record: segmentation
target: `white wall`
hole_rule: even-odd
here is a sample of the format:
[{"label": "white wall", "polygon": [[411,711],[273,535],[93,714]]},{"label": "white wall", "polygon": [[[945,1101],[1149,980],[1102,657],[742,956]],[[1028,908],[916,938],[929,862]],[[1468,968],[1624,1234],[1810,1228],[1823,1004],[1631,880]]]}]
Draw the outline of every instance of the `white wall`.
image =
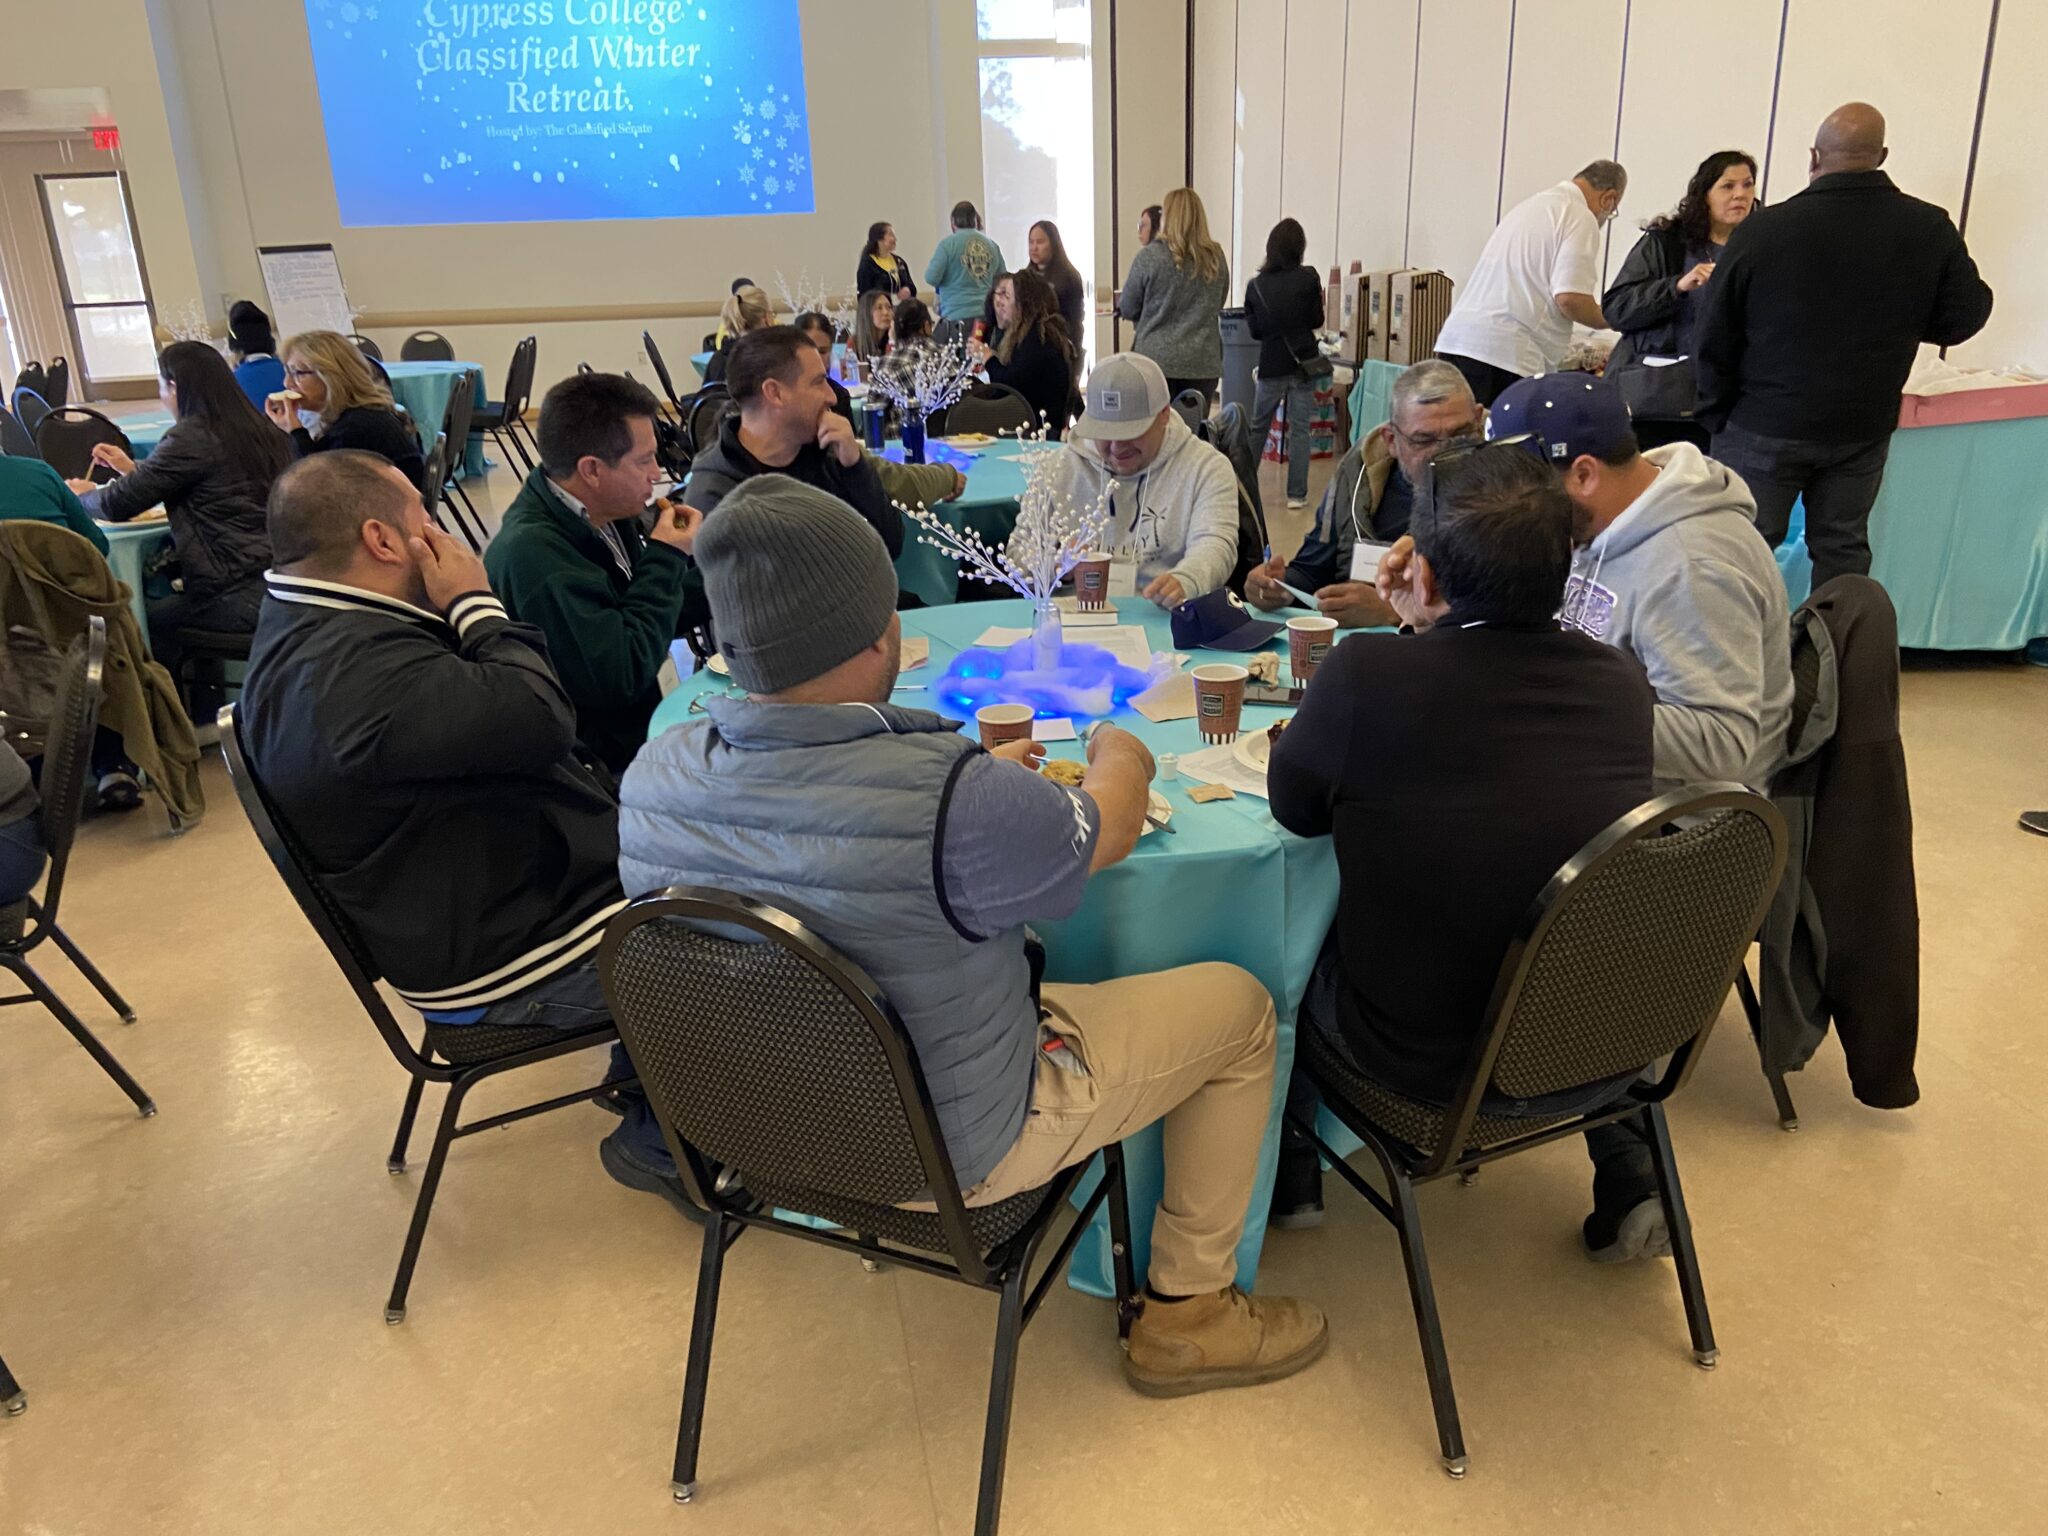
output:
[{"label": "white wall", "polygon": [[[1768,197],[1779,201],[1804,187],[1812,133],[1825,113],[1846,100],[1869,99],[1888,115],[1892,153],[1886,168],[1903,189],[1960,213],[1993,0],[1720,0],[1706,10],[1669,0],[1197,0],[1197,185],[1222,189],[1216,166],[1234,157],[1238,171],[1230,242],[1240,261],[1255,260],[1271,221],[1285,213],[1303,220],[1315,263],[1438,266],[1462,283],[1503,207],[1571,174],[1592,158],[1616,155],[1630,171],[1630,186],[1608,246],[1608,273],[1620,266],[1642,221],[1675,205],[1696,163],[1718,148],[1745,148],[1765,165]],[[2048,116],[2039,108],[2039,74],[2048,54],[2048,0],[2003,0],[1967,238],[1998,299],[1990,327],[1951,358],[1977,367],[2017,364],[2048,374],[2048,293],[2039,252],[2048,248]],[[1324,153],[1331,97],[1342,105],[1337,155]]]}]

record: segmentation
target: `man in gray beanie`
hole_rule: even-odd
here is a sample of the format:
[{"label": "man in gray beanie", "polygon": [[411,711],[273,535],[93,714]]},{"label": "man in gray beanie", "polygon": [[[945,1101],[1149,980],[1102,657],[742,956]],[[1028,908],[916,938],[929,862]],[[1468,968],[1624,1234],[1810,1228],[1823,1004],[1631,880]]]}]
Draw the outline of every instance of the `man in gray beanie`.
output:
[{"label": "man in gray beanie", "polygon": [[891,704],[901,646],[894,569],[877,532],[833,495],[769,474],[738,486],[707,520],[694,545],[722,654],[747,697],[706,697],[704,718],[674,727],[643,747],[621,782],[620,870],[629,895],[677,884],[707,884],[768,903],[803,922],[865,969],[897,1008],[915,1048],[967,1203],[992,1204],[1028,1191],[1152,1121],[1165,1119],[1165,1195],[1155,1222],[1145,1307],[1132,1329],[1123,1368],[1138,1391],[1165,1396],[1274,1380],[1310,1364],[1327,1342],[1323,1314],[1301,1301],[1245,1295],[1234,1286],[1236,1256],[1273,1093],[1275,1018],[1271,998],[1248,972],[1214,962],[1089,985],[1051,984],[1033,1001],[1024,924],[1068,917],[1079,907],[1090,874],[1128,856],[1143,826],[1153,760],[1134,735],[1110,725],[1093,733],[1083,783],[1069,790],[1032,771],[1044,748],[1027,741],[986,752],[951,719]]}]

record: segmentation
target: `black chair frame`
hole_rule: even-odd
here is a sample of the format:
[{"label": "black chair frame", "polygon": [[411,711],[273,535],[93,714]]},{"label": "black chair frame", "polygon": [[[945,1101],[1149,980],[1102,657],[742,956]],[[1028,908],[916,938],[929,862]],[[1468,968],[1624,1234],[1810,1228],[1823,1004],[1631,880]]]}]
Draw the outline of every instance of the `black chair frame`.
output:
[{"label": "black chair frame", "polygon": [[986,432],[992,435],[1019,435],[1048,426],[1022,393],[1011,386],[986,382],[977,384],[948,410],[947,427],[951,433]]},{"label": "black chair frame", "polygon": [[33,436],[8,406],[0,403],[0,456],[39,459],[41,456]]},{"label": "black chair frame", "polygon": [[643,348],[661,386],[664,396],[679,422],[684,416],[686,407],[676,390],[669,368],[650,330],[643,330]]},{"label": "black chair frame", "polygon": [[28,1406],[27,1396],[3,1358],[0,1358],[0,1406],[10,1418],[24,1413]]},{"label": "black chair frame", "polygon": [[680,885],[640,897],[611,921],[600,949],[599,963],[615,1018],[626,1017],[612,979],[620,952],[646,923],[676,920],[750,934],[802,957],[866,1018],[894,1081],[949,1251],[943,1260],[861,1232],[850,1236],[785,1220],[729,1178],[671,1124],[652,1085],[649,1090],[686,1194],[706,1214],[671,1490],[678,1504],[693,1500],[724,1254],[749,1227],[770,1230],[858,1256],[869,1269],[885,1263],[996,1294],[999,1308],[977,1502],[975,1536],[995,1536],[998,1526],[1020,1339],[1099,1208],[1108,1201],[1120,1342],[1125,1342],[1138,1309],[1121,1145],[1103,1150],[1103,1174],[1027,1292],[1027,1283],[1037,1251],[1092,1166],[1089,1162],[1064,1171],[1042,1189],[1043,1202],[1018,1233],[985,1252],[975,1238],[926,1082],[899,1015],[869,977],[801,923],[772,907],[716,889]]},{"label": "black chair frame", "polygon": [[496,407],[482,406],[473,409],[475,425],[488,436],[505,457],[508,469],[516,462],[521,474],[530,474],[538,461],[538,445],[524,421],[524,413],[530,401],[537,364],[537,337],[529,336],[517,345],[508,368],[504,397]]},{"label": "black chair frame", "polygon": [[371,339],[359,333],[351,333],[345,338],[369,361],[380,364],[385,361],[380,347]]},{"label": "black chair frame", "polygon": [[[1781,1129],[1788,1133],[1797,1132],[1800,1126],[1796,1105],[1791,1097],[1784,1073],[1763,1063],[1762,1069],[1772,1093]],[[1752,1035],[1761,1057],[1763,1050],[1761,1004],[1745,963],[1736,978],[1737,993]]]},{"label": "black chair frame", "polygon": [[456,352],[452,342],[443,333],[428,330],[412,333],[401,343],[400,356],[401,361],[429,361],[456,362]]},{"label": "black chair frame", "polygon": [[13,391],[11,402],[14,415],[33,443],[42,421],[49,415],[52,408],[44,397],[37,391],[26,386],[19,386]]},{"label": "black chair frame", "polygon": [[519,1032],[533,1039],[476,1062],[434,1061],[440,1051],[430,1027],[417,1047],[410,1042],[377,989],[376,976],[353,929],[304,862],[303,855],[248,764],[233,705],[220,711],[220,739],[237,795],[266,854],[391,1053],[411,1078],[386,1170],[395,1177],[407,1172],[406,1152],[425,1084],[442,1084],[447,1090],[385,1313],[387,1325],[403,1322],[412,1278],[450,1145],[457,1140],[567,1106],[605,1097],[627,1080],[613,1080],[468,1122],[458,1119],[464,1099],[479,1083],[517,1069],[612,1042],[618,1034],[610,1024],[568,1033],[543,1028]]},{"label": "black chair frame", "polygon": [[717,438],[719,428],[726,415],[737,408],[723,382],[704,385],[688,399],[683,409],[684,447],[691,459],[701,457]]},{"label": "black chair frame", "polygon": [[457,379],[451,391],[442,429],[444,440],[441,477],[438,492],[458,530],[474,551],[480,553],[486,540],[486,530],[482,518],[461,481],[461,463],[466,454],[474,411],[474,374],[465,374]]},{"label": "black chair frame", "polygon": [[[29,955],[46,940],[53,942],[126,1024],[136,1023],[135,1012],[56,921],[82,808],[98,716],[107,645],[105,619],[95,614],[64,656],[50,727],[41,745],[41,831],[49,862],[41,898],[24,897],[25,919],[19,931],[0,937],[0,965],[29,988],[24,994],[0,997],[0,1007],[39,1002],[67,1031],[132,1102],[143,1119],[158,1112],[152,1098],[33,967]],[[27,740],[20,743],[24,755],[34,755],[38,744]]]},{"label": "black chair frame", "polygon": [[69,404],[70,368],[68,358],[63,355],[56,355],[46,371],[47,388],[41,392],[53,409],[63,409]]},{"label": "black chair frame", "polygon": [[[1288,1122],[1309,1139],[1332,1168],[1397,1230],[1428,1380],[1444,1469],[1454,1479],[1465,1477],[1469,1464],[1423,1239],[1416,1187],[1455,1174],[1468,1185],[1482,1166],[1640,1113],[1644,1117],[1695,1361],[1709,1371],[1719,1362],[1704,1287],[1663,1106],[1688,1080],[1717,1018],[1713,1013],[1670,1057],[1655,1082],[1637,1081],[1618,1102],[1558,1121],[1543,1119],[1529,1133],[1467,1147],[1492,1083],[1495,1065],[1515,1019],[1515,1006],[1546,936],[1573,890],[1634,844],[1679,820],[1733,809],[1758,816],[1774,831],[1775,863],[1748,928],[1755,931],[1786,862],[1786,836],[1782,816],[1770,802],[1736,785],[1703,785],[1671,791],[1622,816],[1572,857],[1536,898],[1507,951],[1464,1074],[1430,1152],[1417,1151],[1378,1126],[1305,1052],[1301,1062],[1329,1111],[1361,1140],[1380,1166],[1387,1192],[1375,1188],[1320,1137],[1311,1119],[1290,1111]],[[1736,950],[1718,994],[1725,999],[1747,951]]]},{"label": "black chair frame", "polygon": [[[61,406],[50,409],[34,429],[37,454],[66,480],[90,478],[94,467],[91,460],[92,449],[101,443],[110,444],[133,458],[133,442],[116,422],[95,409],[79,406]],[[110,480],[112,471],[104,471]]]}]

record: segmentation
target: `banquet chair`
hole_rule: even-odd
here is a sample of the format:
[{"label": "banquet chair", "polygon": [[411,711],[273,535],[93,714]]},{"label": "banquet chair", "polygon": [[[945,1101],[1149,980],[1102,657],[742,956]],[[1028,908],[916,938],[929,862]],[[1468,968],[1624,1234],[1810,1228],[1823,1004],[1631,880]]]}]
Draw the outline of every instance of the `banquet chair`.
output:
[{"label": "banquet chair", "polygon": [[46,372],[47,389],[39,391],[54,409],[61,409],[69,403],[70,370],[69,359],[59,354],[52,362]]},{"label": "banquet chair", "polygon": [[35,429],[36,448],[40,456],[66,480],[90,478],[93,448],[103,444],[110,445],[133,457],[133,444],[119,426],[100,412],[82,407],[57,407],[50,410]]},{"label": "banquet chair", "polygon": [[400,357],[402,361],[424,361],[453,362],[457,358],[452,342],[439,332],[421,331],[408,336],[401,344]]},{"label": "banquet chair", "polygon": [[[1786,823],[1771,802],[1737,785],[1704,784],[1673,791],[1624,814],[1571,858],[1537,896],[1508,950],[1460,1085],[1445,1108],[1398,1094],[1364,1075],[1315,1027],[1299,1031],[1297,1060],[1320,1092],[1323,1107],[1359,1138],[1381,1167],[1384,1195],[1321,1140],[1309,1115],[1288,1114],[1339,1174],[1394,1226],[1399,1237],[1446,1473],[1461,1479],[1468,1463],[1421,1227],[1416,1186],[1455,1174],[1468,1183],[1482,1165],[1634,1115],[1644,1124],[1697,1365],[1712,1370],[1718,1355],[1663,1105],[1689,1078],[1776,886],[1786,858]],[[1546,1097],[1634,1076],[1620,1097],[1591,1110],[1530,1118],[1501,1112],[1502,1101]],[[1648,1068],[1669,1058],[1653,1081]]]},{"label": "banquet chair", "polygon": [[537,338],[530,336],[517,345],[509,366],[503,398],[497,404],[485,403],[473,407],[471,429],[487,434],[506,456],[508,469],[516,458],[520,473],[530,474],[537,462],[537,450],[529,454],[528,443],[521,440],[524,413],[529,405],[534,382],[537,354]]},{"label": "banquet chair", "polygon": [[76,831],[81,817],[98,717],[107,645],[106,620],[96,614],[66,652],[58,670],[52,716],[46,723],[7,719],[7,737],[25,759],[41,755],[39,822],[48,867],[41,899],[30,896],[0,909],[0,965],[30,989],[25,994],[0,997],[0,1006],[39,1002],[71,1035],[134,1104],[143,1119],[157,1114],[153,1100],[36,970],[28,957],[43,942],[49,939],[114,1010],[124,1024],[134,1024],[137,1015],[58,924],[58,914]]},{"label": "banquet chair", "polygon": [[1238,551],[1231,575],[1226,584],[1230,592],[1242,598],[1250,572],[1262,562],[1271,543],[1270,531],[1257,504],[1240,480],[1237,485],[1238,523]]},{"label": "banquet chair", "polygon": [[[474,422],[474,374],[464,373],[454,381],[442,425],[445,442],[442,493],[466,541],[479,553],[487,537],[482,518],[462,482],[462,468]],[[466,524],[456,509],[457,502],[469,520]]]},{"label": "banquet chair", "polygon": [[[994,1204],[970,1208],[963,1201],[923,1073],[899,1015],[867,976],[799,922],[774,908],[708,887],[678,886],[641,897],[611,920],[598,954],[607,997],[691,1203],[706,1213],[671,1489],[678,1503],[693,1499],[725,1252],[749,1228],[775,1232],[997,1294],[999,1312],[975,1523],[977,1536],[997,1531],[1020,1338],[1100,1205],[1107,1199],[1112,1230],[1120,1337],[1127,1336],[1135,1298],[1121,1147],[1106,1149],[1102,1175],[1027,1294],[1033,1256],[1087,1176],[1087,1166],[1065,1170],[1045,1186]],[[931,1191],[933,1210],[902,1209]],[[828,1230],[787,1215],[829,1221]]]},{"label": "banquet chair", "polygon": [[652,335],[650,330],[643,330],[643,348],[660,384],[667,401],[679,420],[685,414],[685,407],[676,392],[672,377],[661,352]]},{"label": "banquet chair", "polygon": [[13,396],[13,412],[32,441],[51,409],[46,399],[34,389],[23,386],[15,389]]},{"label": "banquet chair", "polygon": [[1208,413],[1208,399],[1199,389],[1188,388],[1181,391],[1171,402],[1171,406],[1191,430],[1197,429]]},{"label": "banquet chair", "polygon": [[[345,338],[362,354],[365,359],[375,364],[381,364],[384,360],[381,348],[371,339],[358,333],[351,333]],[[388,374],[383,375],[388,379]]]},{"label": "banquet chair", "polygon": [[403,1322],[412,1278],[451,1142],[562,1107],[605,1097],[620,1085],[613,1080],[460,1124],[459,1113],[468,1092],[491,1077],[613,1042],[618,1034],[609,1023],[575,1032],[485,1024],[464,1026],[426,1024],[420,1046],[411,1045],[377,987],[378,972],[353,925],[313,871],[305,851],[274,806],[248,761],[234,705],[220,711],[220,738],[235,791],[267,856],[396,1061],[412,1077],[386,1168],[395,1177],[408,1171],[405,1155],[425,1083],[445,1084],[447,1091],[385,1312],[387,1325]]},{"label": "banquet chair", "polygon": [[40,458],[34,438],[27,430],[13,411],[4,405],[0,405],[0,456],[31,458]]},{"label": "banquet chair", "polygon": [[0,1357],[0,1406],[8,1416],[17,1416],[25,1412],[28,1405],[26,1395],[4,1359]]},{"label": "banquet chair", "polygon": [[1015,436],[1038,429],[1041,425],[1036,413],[1022,394],[1010,386],[988,383],[976,385],[950,408],[946,429],[952,434],[975,433]]},{"label": "banquet chair", "polygon": [[685,445],[691,458],[699,457],[716,441],[720,426],[725,417],[737,409],[723,383],[704,385],[690,400],[684,415],[685,429]]}]

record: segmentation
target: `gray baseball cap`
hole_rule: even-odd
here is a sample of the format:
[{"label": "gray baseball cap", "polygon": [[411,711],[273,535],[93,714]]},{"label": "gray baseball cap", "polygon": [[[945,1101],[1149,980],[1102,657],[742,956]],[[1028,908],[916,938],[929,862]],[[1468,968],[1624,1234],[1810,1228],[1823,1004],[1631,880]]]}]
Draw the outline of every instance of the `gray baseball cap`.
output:
[{"label": "gray baseball cap", "polygon": [[1169,405],[1171,399],[1163,372],[1155,361],[1136,352],[1109,356],[1097,364],[1088,377],[1084,413],[1069,430],[1070,435],[1100,440],[1121,441],[1141,437]]}]

